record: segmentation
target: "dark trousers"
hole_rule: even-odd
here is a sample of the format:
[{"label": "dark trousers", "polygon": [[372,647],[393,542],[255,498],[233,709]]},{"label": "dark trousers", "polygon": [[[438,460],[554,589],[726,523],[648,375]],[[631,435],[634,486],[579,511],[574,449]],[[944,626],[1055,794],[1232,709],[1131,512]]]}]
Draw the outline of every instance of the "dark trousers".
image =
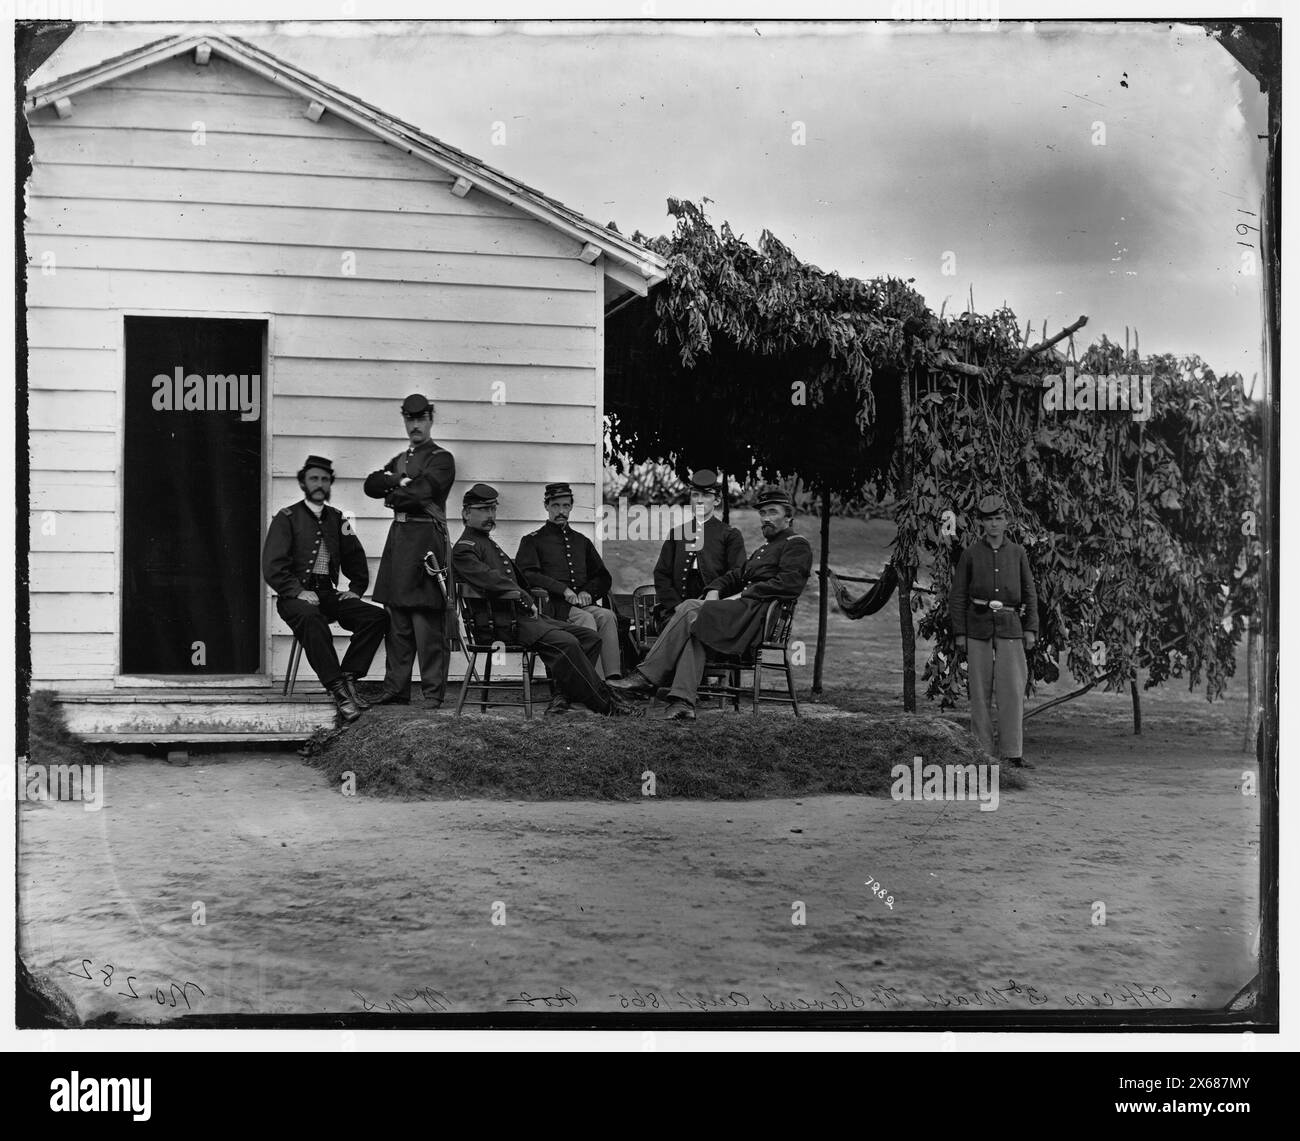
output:
[{"label": "dark trousers", "polygon": [[608,714],[611,706],[610,691],[598,674],[596,664],[601,655],[602,639],[595,630],[540,616],[519,616],[516,628],[522,644],[535,650],[550,672],[555,686],[567,699],[582,703],[598,713]]},{"label": "dark trousers", "polygon": [[[309,663],[326,689],[340,680],[343,673],[364,677],[388,628],[389,620],[383,609],[354,598],[341,599],[333,588],[314,588],[320,600],[319,606],[293,598],[278,598],[277,610],[301,644]],[[340,666],[329,624],[334,621],[353,634],[343,661]]]},{"label": "dark trousers", "polygon": [[389,626],[385,643],[387,662],[384,689],[409,699],[412,666],[417,650],[423,696],[428,700],[440,702],[444,699],[448,659],[445,619],[445,611],[422,608],[387,607]]}]

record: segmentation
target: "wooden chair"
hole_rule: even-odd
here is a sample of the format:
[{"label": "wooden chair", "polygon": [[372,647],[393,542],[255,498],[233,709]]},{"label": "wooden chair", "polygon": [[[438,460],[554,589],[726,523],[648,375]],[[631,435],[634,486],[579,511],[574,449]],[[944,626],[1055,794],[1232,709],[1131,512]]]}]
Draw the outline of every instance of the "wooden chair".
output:
[{"label": "wooden chair", "polygon": [[660,624],[656,613],[657,601],[657,592],[655,586],[646,584],[636,587],[631,597],[632,619],[630,634],[633,641],[643,652],[647,652],[660,632]]},{"label": "wooden chair", "polygon": [[[523,708],[525,718],[533,716],[533,673],[537,657],[536,651],[523,645],[519,640],[517,621],[521,611],[514,601],[490,600],[463,582],[456,582],[457,605],[460,622],[460,644],[469,659],[468,670],[462,683],[455,714],[461,716],[470,690],[477,690],[481,696],[476,700],[482,713],[490,707]],[[498,652],[519,653],[522,660],[521,679],[492,679],[493,655]],[[495,693],[521,693],[522,701],[492,700]],[[480,655],[484,660],[481,681],[477,670]],[[534,601],[545,593],[534,591]]]},{"label": "wooden chair", "polygon": [[287,697],[291,695],[296,685],[296,681],[303,652],[302,643],[294,636],[290,657],[287,667],[281,696]]},{"label": "wooden chair", "polygon": [[[800,715],[790,658],[789,643],[798,599],[773,599],[767,604],[758,636],[742,654],[729,655],[708,651],[699,694],[731,698],[734,709],[739,712],[741,696],[750,696],[752,714],[757,714],[761,702],[790,704],[796,717]],[[779,671],[784,675],[788,696],[763,688],[763,671]],[[752,673],[752,685],[740,685],[743,672]]]}]

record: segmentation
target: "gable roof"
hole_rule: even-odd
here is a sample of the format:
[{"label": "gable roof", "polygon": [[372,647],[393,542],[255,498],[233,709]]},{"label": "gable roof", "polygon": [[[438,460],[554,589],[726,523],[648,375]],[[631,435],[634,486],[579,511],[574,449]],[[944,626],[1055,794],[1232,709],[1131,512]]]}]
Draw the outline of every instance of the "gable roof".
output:
[{"label": "gable roof", "polygon": [[603,256],[603,272],[627,293],[643,296],[667,275],[667,262],[660,256],[501,171],[260,48],[238,38],[217,33],[168,37],[31,88],[23,104],[26,114],[206,45],[212,53],[296,94],[407,153],[470,183],[470,188],[504,201],[587,246],[584,261]]}]

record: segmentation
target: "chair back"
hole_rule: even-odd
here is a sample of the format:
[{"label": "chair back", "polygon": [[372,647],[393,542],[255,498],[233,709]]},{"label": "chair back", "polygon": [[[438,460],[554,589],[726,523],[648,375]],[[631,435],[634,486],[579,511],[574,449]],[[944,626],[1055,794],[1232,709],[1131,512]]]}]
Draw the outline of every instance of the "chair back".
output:
[{"label": "chair back", "polygon": [[775,599],[770,602],[765,613],[760,644],[765,647],[786,649],[792,633],[793,621],[798,599]]},{"label": "chair back", "polygon": [[513,602],[499,599],[490,599],[470,585],[458,580],[456,584],[457,600],[465,646],[472,650],[477,647],[490,650],[497,642],[509,644],[517,643],[518,637],[515,621],[518,610]]},{"label": "chair back", "polygon": [[657,636],[660,631],[655,612],[657,601],[657,591],[653,585],[644,585],[636,587],[632,596],[632,608],[633,636],[637,641],[644,643]]}]

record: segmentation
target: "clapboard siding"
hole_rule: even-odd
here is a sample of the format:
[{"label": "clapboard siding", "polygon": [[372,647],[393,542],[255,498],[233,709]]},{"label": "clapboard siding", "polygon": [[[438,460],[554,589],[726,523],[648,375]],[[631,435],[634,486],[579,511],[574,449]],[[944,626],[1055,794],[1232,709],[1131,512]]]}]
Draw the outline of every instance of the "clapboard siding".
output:
[{"label": "clapboard siding", "polygon": [[[79,238],[67,235],[44,234],[28,243],[28,261],[40,268],[45,253],[53,254],[55,272],[62,268],[137,269],[196,274],[237,273],[256,276],[337,279],[342,276],[343,254],[339,247],[265,245],[248,242],[113,237]],[[554,289],[594,291],[597,283],[590,267],[573,257],[524,257],[491,253],[430,253],[391,249],[373,250],[353,248],[349,279],[422,283],[511,286],[518,289]]]},{"label": "clapboard siding", "polygon": [[[27,191],[27,314],[32,486],[30,578],[35,678],[74,684],[113,680],[118,658],[121,428],[124,313],[268,318],[265,415],[268,513],[301,497],[294,475],[308,453],[329,455],[341,473],[333,501],[354,513],[373,583],[391,515],[360,491],[363,478],[403,448],[398,402],[411,391],[423,391],[438,403],[434,438],[456,455],[458,479],[448,504],[449,527],[460,534],[459,499],[470,482],[493,482],[504,495],[497,539],[509,552],[544,519],[540,490],[547,481],[567,480],[575,486],[579,530],[594,536],[599,503],[602,268],[580,261],[581,242],[476,189],[463,198],[450,194],[451,176],[327,113],[318,124],[304,118],[305,101],[224,60],[200,68],[186,55],[78,95],[66,121],[47,108],[29,118],[36,158]],[[267,591],[264,615],[272,673],[281,677],[292,643]],[[381,650],[370,676],[384,670]]]},{"label": "clapboard siding", "polygon": [[39,167],[31,182],[33,192],[47,198],[100,199],[240,205],[262,205],[271,200],[285,206],[467,216],[518,216],[510,206],[484,196],[460,197],[450,193],[450,178],[431,178],[427,181],[378,181],[345,175],[317,176],[127,167],[109,167],[60,164]]},{"label": "clapboard siding", "polygon": [[116,591],[118,585],[115,578],[115,563],[112,554],[100,552],[59,552],[33,551],[29,561],[29,579],[39,582],[43,592],[69,592],[80,591],[100,593]]},{"label": "clapboard siding", "polygon": [[116,473],[107,471],[87,471],[74,467],[61,470],[43,470],[29,489],[31,509],[41,511],[113,511],[117,509],[119,493]]},{"label": "clapboard siding", "polygon": [[431,390],[439,409],[444,401],[498,402],[594,407],[597,374],[595,368],[491,365],[475,363],[322,360],[317,358],[287,358],[277,361],[274,387],[278,396],[325,396],[350,395],[363,391],[372,398],[390,403],[385,413],[394,427],[400,427],[397,406],[411,391]]},{"label": "clapboard siding", "polygon": [[38,474],[45,471],[63,471],[79,469],[88,472],[117,472],[121,463],[117,430],[104,431],[102,423],[98,425],[85,424],[77,426],[79,430],[32,430],[29,448],[29,457],[33,480],[40,478]]},{"label": "clapboard siding", "polygon": [[120,385],[120,361],[115,349],[72,349],[28,348],[28,386],[30,390],[65,390],[118,392]]},{"label": "clapboard siding", "polygon": [[384,249],[399,248],[442,253],[473,253],[477,248],[504,254],[541,257],[578,256],[580,243],[527,217],[426,214],[287,206],[272,202],[262,205],[236,205],[95,199],[35,198],[29,212],[29,232],[39,237],[50,234],[96,235],[210,241],[267,242],[284,245],[334,245],[342,249]]},{"label": "clapboard siding", "polygon": [[63,268],[51,276],[34,266],[28,269],[27,304],[31,307],[56,307],[74,297],[79,307],[121,310],[152,305],[159,296],[166,297],[169,308],[226,312],[263,312],[330,317],[368,317],[421,321],[590,327],[593,300],[590,292],[459,285],[319,278],[263,277],[232,273],[204,275],[153,271]]},{"label": "clapboard siding", "polygon": [[108,680],[114,676],[117,658],[117,636],[111,633],[89,634],[61,633],[46,633],[32,638],[32,668],[37,689],[45,679],[87,679]]},{"label": "clapboard siding", "polygon": [[[45,519],[45,512],[32,511],[30,521],[30,548],[31,552],[93,552],[104,553],[114,551],[117,540],[117,517],[114,511],[57,511],[52,520]],[[43,584],[32,581],[33,593],[43,588]]]}]

